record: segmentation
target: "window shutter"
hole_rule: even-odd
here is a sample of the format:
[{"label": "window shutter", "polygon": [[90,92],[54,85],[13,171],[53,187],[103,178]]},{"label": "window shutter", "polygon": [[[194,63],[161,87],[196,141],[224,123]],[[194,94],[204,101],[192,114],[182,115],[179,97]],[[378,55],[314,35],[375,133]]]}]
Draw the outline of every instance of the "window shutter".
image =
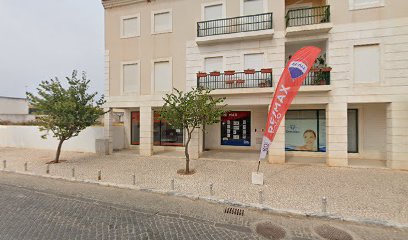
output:
[{"label": "window shutter", "polygon": [[380,78],[380,49],[378,44],[376,45],[372,45],[354,46],[354,82],[359,83],[368,83],[379,82]]},{"label": "window shutter", "polygon": [[167,61],[163,61],[165,62],[158,62],[154,63],[154,81],[155,91],[171,91],[172,87],[172,78],[171,74],[172,74],[170,67],[170,63]]},{"label": "window shutter", "polygon": [[209,58],[205,58],[205,70],[207,73],[212,71],[219,70],[217,71],[222,71],[223,69],[223,57],[213,57]]},{"label": "window shutter", "polygon": [[123,30],[123,36],[127,37],[128,36],[137,36],[140,34],[139,27],[139,20],[136,16],[135,18],[123,19],[123,27],[122,32]]},{"label": "window shutter", "polygon": [[258,71],[264,67],[264,54],[262,53],[258,54],[245,54],[244,57],[244,69],[254,69]]},{"label": "window shutter", "polygon": [[204,9],[204,20],[206,21],[211,20],[220,19],[223,17],[222,10],[222,4],[220,4],[216,5],[206,6]]},{"label": "window shutter", "polygon": [[161,32],[170,31],[171,29],[171,16],[170,12],[164,12],[162,13],[158,13],[154,15],[154,32]]},{"label": "window shutter", "polygon": [[126,93],[135,93],[139,92],[139,71],[138,64],[127,64],[123,65],[123,92]]},{"label": "window shutter", "polygon": [[245,15],[249,15],[260,14],[264,12],[263,1],[265,0],[244,0],[243,13]]}]

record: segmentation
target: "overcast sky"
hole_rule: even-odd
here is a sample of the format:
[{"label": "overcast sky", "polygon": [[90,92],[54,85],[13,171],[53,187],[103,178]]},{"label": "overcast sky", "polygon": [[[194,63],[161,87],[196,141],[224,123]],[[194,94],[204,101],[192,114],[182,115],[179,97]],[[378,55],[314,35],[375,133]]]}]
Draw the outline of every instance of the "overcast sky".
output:
[{"label": "overcast sky", "polygon": [[25,90],[34,91],[39,82],[56,76],[62,79],[71,74],[73,69],[87,72],[88,77],[91,81],[91,90],[103,93],[104,69],[104,59],[103,8],[100,0],[0,0],[0,96],[19,97],[25,97]]}]

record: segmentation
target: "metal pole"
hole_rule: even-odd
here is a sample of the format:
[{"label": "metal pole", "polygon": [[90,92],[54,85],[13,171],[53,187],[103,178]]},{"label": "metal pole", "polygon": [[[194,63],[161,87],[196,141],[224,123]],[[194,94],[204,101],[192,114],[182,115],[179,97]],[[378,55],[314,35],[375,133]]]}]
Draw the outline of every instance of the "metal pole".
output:
[{"label": "metal pole", "polygon": [[327,213],[327,199],[328,198],[324,197],[322,199],[322,213],[325,214]]},{"label": "metal pole", "polygon": [[101,180],[101,170],[98,170],[98,181]]},{"label": "metal pole", "polygon": [[257,173],[259,173],[259,171],[261,160],[259,158],[257,169]]}]

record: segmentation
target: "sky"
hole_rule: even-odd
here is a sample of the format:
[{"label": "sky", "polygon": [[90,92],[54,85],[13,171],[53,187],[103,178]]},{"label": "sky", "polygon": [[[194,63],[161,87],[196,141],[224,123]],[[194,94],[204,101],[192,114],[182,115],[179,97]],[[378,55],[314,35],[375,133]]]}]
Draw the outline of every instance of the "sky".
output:
[{"label": "sky", "polygon": [[91,82],[90,91],[104,92],[104,10],[100,0],[0,0],[0,96],[15,97],[25,97],[26,90],[33,93],[41,81],[57,77],[65,82],[65,77],[71,75],[72,70],[85,71]]}]

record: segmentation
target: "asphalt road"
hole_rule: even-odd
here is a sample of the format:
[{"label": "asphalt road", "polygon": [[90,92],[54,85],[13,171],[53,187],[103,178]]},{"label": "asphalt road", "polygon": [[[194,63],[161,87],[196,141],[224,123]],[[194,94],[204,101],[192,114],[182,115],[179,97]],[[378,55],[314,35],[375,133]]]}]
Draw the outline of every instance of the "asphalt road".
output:
[{"label": "asphalt road", "polygon": [[[139,191],[106,187],[90,184],[77,183],[11,173],[0,172],[0,239],[292,239],[296,240],[317,239],[365,239],[369,240],[384,239],[408,239],[408,229],[397,229],[374,225],[367,225],[312,218],[276,215],[255,210],[243,209],[243,216],[224,212],[230,206],[210,203],[203,201]],[[265,238],[256,232],[261,232],[270,238]]]}]

